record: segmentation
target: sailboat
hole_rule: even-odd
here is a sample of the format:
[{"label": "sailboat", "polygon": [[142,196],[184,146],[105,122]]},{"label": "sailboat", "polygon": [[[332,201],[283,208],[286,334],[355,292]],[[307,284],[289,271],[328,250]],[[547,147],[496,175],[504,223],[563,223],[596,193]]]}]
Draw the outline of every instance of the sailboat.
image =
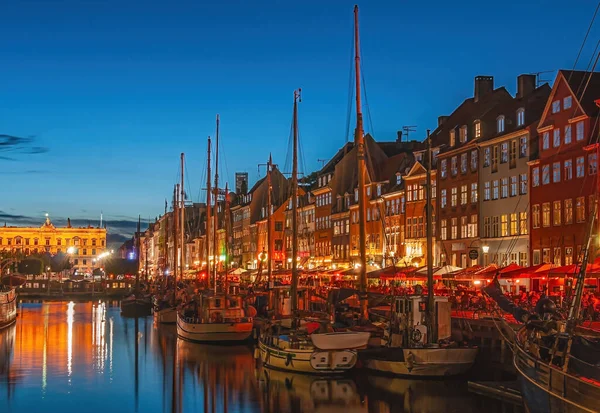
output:
[{"label": "sailboat", "polygon": [[[477,348],[461,347],[450,341],[451,323],[450,304],[446,297],[433,297],[433,246],[431,200],[431,190],[427,187],[427,258],[428,294],[425,298],[420,295],[394,297],[395,302],[391,306],[391,317],[389,328],[391,338],[384,347],[362,350],[359,355],[364,366],[368,369],[395,375],[437,377],[463,374],[473,365],[477,352]],[[368,320],[366,285],[366,210],[366,159],[361,99],[360,54],[358,6],[354,6],[354,20],[355,24],[354,37],[355,54],[356,116],[357,122],[355,136],[358,164],[359,224],[359,239],[361,264],[360,285],[361,318],[365,324]],[[427,141],[428,150],[427,185],[431,185],[431,168],[432,162],[431,143],[428,131]]]},{"label": "sailboat", "polygon": [[[501,309],[513,315],[517,321],[524,323],[522,327],[510,337],[514,356],[513,362],[518,374],[522,394],[527,410],[532,413],[545,413],[600,412],[600,332],[579,326],[582,301],[594,227],[598,212],[598,204],[596,203],[591,215],[583,258],[576,279],[575,291],[566,320],[556,311],[556,306],[549,297],[542,296],[536,306],[536,311],[530,312],[516,305],[504,295],[496,279],[482,290],[496,301]],[[505,319],[501,319],[501,333],[514,331],[507,326]]]},{"label": "sailboat", "polygon": [[[214,220],[212,234],[210,230],[210,223],[207,219],[206,243],[209,243],[212,235],[213,243],[213,288],[202,292],[191,305],[177,313],[177,330],[178,336],[189,341],[204,342],[240,342],[249,338],[253,330],[253,317],[247,317],[241,296],[228,294],[227,276],[220,292],[217,285],[217,271],[218,267],[217,252],[217,233],[219,219],[218,198],[218,160],[219,138],[219,116],[217,115],[215,158],[214,211],[213,210]],[[209,184],[207,195],[207,212],[210,208],[211,193]],[[207,254],[207,274],[210,273],[210,258]],[[210,182],[210,156],[208,162],[209,167],[208,180]],[[210,138],[208,154],[210,154]]]},{"label": "sailboat", "polygon": [[[357,361],[357,348],[365,347],[371,334],[360,332],[342,332],[338,333],[331,331],[309,334],[306,328],[299,328],[300,323],[297,317],[298,303],[298,277],[297,260],[292,258],[292,277],[291,292],[292,322],[291,329],[286,328],[279,322],[270,323],[260,336],[258,350],[262,363],[267,367],[296,372],[318,374],[338,374],[352,369]],[[298,239],[298,214],[297,210],[298,192],[297,166],[298,152],[298,130],[297,105],[300,99],[300,88],[294,92],[293,127],[293,156],[292,179],[292,256],[297,257]]]},{"label": "sailboat", "polygon": [[[155,299],[154,310],[155,319],[160,323],[165,324],[175,324],[177,321],[177,265],[179,257],[181,264],[179,273],[181,278],[183,278],[183,273],[185,254],[185,201],[184,178],[184,164],[185,154],[181,152],[181,181],[174,193],[174,208],[173,212],[174,224],[173,226],[174,232],[173,236],[174,240],[174,259],[172,275],[173,277],[173,286],[172,296],[168,302],[163,301],[165,300]],[[179,236],[181,239],[181,245],[178,249],[178,244]],[[178,228],[178,218],[180,222],[180,228]],[[179,248],[181,252],[179,256]]]},{"label": "sailboat", "polygon": [[[152,310],[152,299],[143,295],[140,288],[139,271],[136,271],[136,279],[134,293],[121,301],[121,315],[125,317],[144,317],[150,315]],[[139,215],[138,219],[136,248],[135,252],[139,262],[140,252],[140,234],[141,218]]]}]

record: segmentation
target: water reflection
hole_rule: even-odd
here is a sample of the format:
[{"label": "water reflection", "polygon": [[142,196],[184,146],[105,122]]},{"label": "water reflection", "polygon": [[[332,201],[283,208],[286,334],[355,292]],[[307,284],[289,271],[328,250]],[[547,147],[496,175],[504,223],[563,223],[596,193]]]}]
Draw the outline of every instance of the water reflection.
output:
[{"label": "water reflection", "polygon": [[325,379],[264,369],[257,365],[250,346],[201,345],[177,339],[174,327],[156,326],[152,318],[125,319],[120,316],[117,302],[51,302],[23,304],[17,324],[0,331],[0,412],[40,411],[85,412],[190,412],[225,413],[378,412],[452,412],[499,411],[496,401],[479,398],[468,393],[465,383],[441,382],[419,382],[368,376],[363,374],[352,377]]}]

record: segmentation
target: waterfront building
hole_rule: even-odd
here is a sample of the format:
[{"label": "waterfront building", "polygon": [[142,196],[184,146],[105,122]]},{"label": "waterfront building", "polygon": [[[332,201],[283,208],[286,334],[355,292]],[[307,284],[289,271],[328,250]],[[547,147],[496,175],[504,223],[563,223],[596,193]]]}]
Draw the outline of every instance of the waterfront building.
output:
[{"label": "waterfront building", "polygon": [[56,227],[47,215],[45,221],[40,227],[26,227],[6,226],[0,227],[0,252],[24,256],[47,253],[53,255],[61,253],[68,254],[72,265],[75,270],[82,273],[91,273],[96,266],[96,257],[106,251],[106,238],[107,232],[106,228],[88,226],[84,227],[73,227],[68,219],[66,227]]},{"label": "waterfront building", "polygon": [[[600,73],[596,72],[590,73],[581,71],[559,70],[537,128],[540,137],[538,144],[539,158],[530,163],[530,189],[531,217],[529,226],[532,264],[551,263],[558,265],[567,265],[581,261],[581,250],[585,243],[589,214],[594,212],[598,185],[598,107],[600,95]],[[593,252],[597,250],[597,242],[592,243]]]}]

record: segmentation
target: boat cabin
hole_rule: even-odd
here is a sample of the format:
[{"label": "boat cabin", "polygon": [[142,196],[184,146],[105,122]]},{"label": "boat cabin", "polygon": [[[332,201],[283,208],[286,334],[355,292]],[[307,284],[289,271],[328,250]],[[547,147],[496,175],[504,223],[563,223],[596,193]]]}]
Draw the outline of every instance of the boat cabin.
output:
[{"label": "boat cabin", "polygon": [[241,296],[234,296],[217,295],[213,296],[202,296],[200,312],[199,316],[205,322],[212,322],[216,323],[229,322],[240,322],[245,316],[242,300]]},{"label": "boat cabin", "polygon": [[[428,306],[428,301],[427,296],[422,296],[403,296],[395,298],[392,313],[392,318],[406,322],[406,325],[409,330],[418,330],[420,339],[418,341],[423,343],[427,343],[427,330],[426,326]],[[448,340],[451,336],[451,304],[445,296],[434,296],[434,303],[435,307],[434,311],[437,327],[437,334],[438,340]]]}]

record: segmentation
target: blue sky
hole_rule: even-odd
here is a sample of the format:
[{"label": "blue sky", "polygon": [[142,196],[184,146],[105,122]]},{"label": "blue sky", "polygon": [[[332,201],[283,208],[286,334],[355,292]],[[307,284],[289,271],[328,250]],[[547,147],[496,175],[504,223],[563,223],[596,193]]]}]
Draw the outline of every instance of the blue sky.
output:
[{"label": "blue sky", "polygon": [[[97,220],[102,210],[107,221],[160,215],[177,179],[179,153],[186,152],[187,190],[196,201],[204,180],[206,137],[214,134],[215,114],[221,115],[222,155],[220,173],[232,183],[235,171],[248,171],[252,182],[258,177],[257,164],[266,162],[270,150],[276,163],[284,165],[288,151],[293,89],[301,87],[300,126],[304,160],[301,169],[309,173],[345,142],[354,1],[254,1],[10,0],[0,2],[0,134],[36,138],[26,145],[48,148],[45,153],[24,149],[3,154],[13,160],[0,159],[0,176],[3,182],[0,203],[0,220],[19,221],[14,215],[38,218],[41,225],[44,211],[54,216]],[[366,125],[378,140],[393,140],[402,125],[419,125],[413,137],[422,139],[426,128],[435,128],[438,115],[449,114],[463,99],[472,96],[474,75],[495,75],[495,82],[514,93],[517,74],[571,68],[597,2],[589,0],[571,2],[566,10],[562,1],[509,0],[501,2],[448,1],[366,1],[360,5],[364,73],[372,125]],[[600,29],[595,26],[578,68],[585,68],[599,35]],[[551,81],[556,73],[546,73],[542,77]]]}]

